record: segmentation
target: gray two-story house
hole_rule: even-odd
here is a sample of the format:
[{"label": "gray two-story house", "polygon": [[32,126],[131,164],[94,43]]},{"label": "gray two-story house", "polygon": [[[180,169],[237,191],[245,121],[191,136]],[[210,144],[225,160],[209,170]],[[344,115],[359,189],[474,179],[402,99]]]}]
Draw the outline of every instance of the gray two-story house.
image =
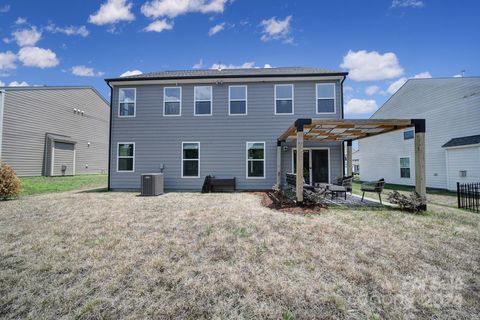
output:
[{"label": "gray two-story house", "polygon": [[[140,174],[150,172],[164,172],[165,190],[201,190],[204,179],[208,174],[220,178],[236,178],[236,189],[241,190],[261,190],[270,189],[276,184],[279,171],[284,180],[285,174],[295,170],[295,142],[278,141],[279,136],[299,118],[343,119],[343,93],[342,86],[347,73],[313,68],[288,68],[205,70],[172,71],[156,72],[106,80],[111,89],[111,121],[109,187],[114,190],[138,190],[140,186]],[[304,160],[304,175],[307,183],[312,184],[332,181],[343,174],[343,146],[341,142],[321,142],[305,141]],[[281,167],[277,171],[277,162]]]}]

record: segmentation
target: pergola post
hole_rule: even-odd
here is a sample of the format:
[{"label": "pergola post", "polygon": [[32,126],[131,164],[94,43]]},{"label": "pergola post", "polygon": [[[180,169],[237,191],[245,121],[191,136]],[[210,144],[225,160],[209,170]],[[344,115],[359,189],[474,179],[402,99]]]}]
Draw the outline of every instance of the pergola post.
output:
[{"label": "pergola post", "polygon": [[277,158],[276,165],[277,163],[276,179],[276,183],[277,187],[281,189],[281,182],[282,184],[281,175],[281,171],[282,173],[281,166],[282,168],[281,159],[281,149],[282,149],[280,140],[278,140],[277,143]]},{"label": "pergola post", "polygon": [[352,176],[352,171],[353,161],[352,156],[353,158],[352,151],[352,140],[347,140],[347,176]]},{"label": "pergola post", "polygon": [[[426,128],[425,119],[413,119],[411,123],[415,125],[415,191],[422,196],[426,197],[426,177],[425,154],[425,136]],[[426,205],[421,209],[426,210]]]},{"label": "pergola post", "polygon": [[304,168],[303,167],[303,163],[304,131],[304,125],[311,124],[313,120],[309,119],[298,119],[295,121],[296,133],[296,153],[297,151],[296,158],[296,198],[298,207],[303,205],[304,178],[303,175]]}]

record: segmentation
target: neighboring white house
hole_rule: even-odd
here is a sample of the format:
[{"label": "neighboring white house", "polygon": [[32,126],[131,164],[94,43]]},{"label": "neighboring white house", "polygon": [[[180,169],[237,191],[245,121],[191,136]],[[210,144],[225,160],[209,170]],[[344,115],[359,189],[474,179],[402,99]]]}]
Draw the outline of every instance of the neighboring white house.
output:
[{"label": "neighboring white house", "polygon": [[[374,119],[393,118],[426,119],[426,177],[427,187],[456,190],[456,182],[480,182],[480,77],[470,77],[468,78],[450,78],[410,79],[370,118]],[[412,128],[359,140],[359,147],[360,179],[366,181],[384,178],[387,183],[410,185],[415,185],[414,158],[414,133]]]}]

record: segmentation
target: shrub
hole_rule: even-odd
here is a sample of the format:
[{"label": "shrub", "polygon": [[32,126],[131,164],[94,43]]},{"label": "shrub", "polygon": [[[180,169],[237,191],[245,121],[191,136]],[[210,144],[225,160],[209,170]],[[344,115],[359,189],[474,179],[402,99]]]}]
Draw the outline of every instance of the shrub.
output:
[{"label": "shrub", "polygon": [[16,198],[19,196],[21,189],[21,183],[12,167],[4,162],[0,161],[0,200],[6,200]]},{"label": "shrub", "polygon": [[388,197],[388,201],[393,204],[397,204],[401,210],[417,213],[426,205],[426,197],[422,196],[416,192],[414,192],[407,196],[403,194],[401,194],[397,191],[392,191]]}]

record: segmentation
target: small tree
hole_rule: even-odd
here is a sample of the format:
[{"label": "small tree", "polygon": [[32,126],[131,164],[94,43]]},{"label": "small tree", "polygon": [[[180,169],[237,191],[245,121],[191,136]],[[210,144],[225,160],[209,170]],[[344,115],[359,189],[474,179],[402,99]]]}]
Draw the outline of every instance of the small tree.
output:
[{"label": "small tree", "polygon": [[12,167],[0,160],[0,200],[6,200],[16,198],[19,196],[21,189],[21,183]]}]

